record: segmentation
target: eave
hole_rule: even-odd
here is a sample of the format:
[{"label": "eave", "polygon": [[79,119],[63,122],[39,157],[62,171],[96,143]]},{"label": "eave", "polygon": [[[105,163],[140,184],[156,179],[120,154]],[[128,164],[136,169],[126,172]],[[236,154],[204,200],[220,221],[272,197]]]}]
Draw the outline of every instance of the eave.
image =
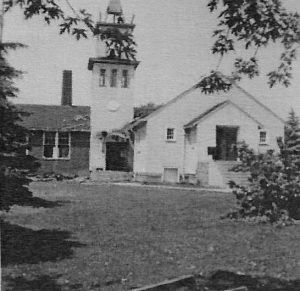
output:
[{"label": "eave", "polygon": [[93,67],[95,63],[114,64],[123,65],[134,66],[135,70],[136,69],[140,62],[135,60],[121,59],[113,58],[115,59],[105,57],[102,57],[98,58],[89,58],[88,66],[88,70],[93,70]]},{"label": "eave", "polygon": [[229,100],[227,100],[218,104],[217,104],[209,109],[205,112],[201,114],[185,125],[184,124],[184,129],[190,129],[196,126],[201,122],[215,113],[220,110],[229,105],[231,105],[237,109],[245,115],[250,119],[254,121],[257,125],[263,128],[264,128],[264,125],[251,115],[236,104],[233,102]]},{"label": "eave", "polygon": [[132,29],[132,30],[134,29],[136,25],[135,24],[127,23],[112,23],[102,22],[98,22],[98,25],[101,27],[112,27],[124,29]]},{"label": "eave", "polygon": [[90,132],[90,130],[86,129],[82,129],[62,128],[64,127],[60,128],[52,128],[49,127],[45,128],[27,128],[27,130],[32,131],[51,131],[68,132]]}]

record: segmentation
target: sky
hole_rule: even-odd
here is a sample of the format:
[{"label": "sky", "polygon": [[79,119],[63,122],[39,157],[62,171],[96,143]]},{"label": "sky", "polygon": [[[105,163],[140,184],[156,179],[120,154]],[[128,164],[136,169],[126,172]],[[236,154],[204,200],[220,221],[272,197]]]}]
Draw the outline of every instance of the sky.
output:
[{"label": "sky", "polygon": [[[134,13],[136,28],[134,32],[138,52],[137,59],[141,62],[136,71],[135,81],[135,106],[152,102],[159,104],[164,103],[173,98],[199,81],[201,77],[217,67],[218,58],[211,54],[210,50],[213,44],[212,32],[216,27],[216,15],[209,13],[206,5],[208,0],[121,0],[125,16],[129,20]],[[95,56],[95,42],[93,38],[78,41],[69,35],[59,35],[56,22],[49,26],[45,24],[38,18],[25,20],[20,10],[16,9],[5,15],[4,34],[4,41],[16,41],[26,44],[28,48],[11,53],[9,59],[13,66],[26,72],[21,80],[17,82],[20,92],[17,102],[22,103],[45,104],[60,104],[62,79],[62,71],[66,69],[73,71],[73,105],[90,105],[91,77],[91,72],[87,70],[88,58]],[[277,65],[280,48],[274,46],[264,50],[259,51],[257,56],[261,61],[261,76],[253,80],[245,80],[240,85],[285,119],[292,106],[300,116],[300,58],[294,65],[292,85],[288,88],[278,86],[269,90],[265,74]],[[84,8],[97,18],[100,11],[105,12],[108,0],[70,0],[75,9]],[[245,52],[237,50],[232,56],[228,56],[221,64],[220,70],[226,73],[232,70],[232,57],[246,56]],[[290,10],[300,12],[300,0],[284,0],[284,5]]]}]

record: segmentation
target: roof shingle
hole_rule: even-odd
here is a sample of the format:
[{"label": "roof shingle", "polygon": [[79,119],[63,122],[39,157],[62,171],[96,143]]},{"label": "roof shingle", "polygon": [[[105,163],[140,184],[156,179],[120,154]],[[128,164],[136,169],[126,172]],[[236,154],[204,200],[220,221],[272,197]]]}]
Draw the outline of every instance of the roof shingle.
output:
[{"label": "roof shingle", "polygon": [[22,121],[21,124],[28,129],[33,130],[48,130],[75,131],[90,131],[90,106],[72,106],[50,105],[23,104],[15,104],[16,108],[20,111],[29,113],[31,115],[22,117]]}]

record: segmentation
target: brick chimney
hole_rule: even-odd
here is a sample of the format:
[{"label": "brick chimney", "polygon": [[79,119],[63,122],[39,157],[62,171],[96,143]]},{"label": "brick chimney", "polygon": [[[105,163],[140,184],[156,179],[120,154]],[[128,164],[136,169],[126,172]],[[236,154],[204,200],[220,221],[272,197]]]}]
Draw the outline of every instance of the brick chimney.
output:
[{"label": "brick chimney", "polygon": [[72,106],[72,71],[70,70],[64,70],[63,73],[62,91],[61,104],[61,105],[68,106]]}]

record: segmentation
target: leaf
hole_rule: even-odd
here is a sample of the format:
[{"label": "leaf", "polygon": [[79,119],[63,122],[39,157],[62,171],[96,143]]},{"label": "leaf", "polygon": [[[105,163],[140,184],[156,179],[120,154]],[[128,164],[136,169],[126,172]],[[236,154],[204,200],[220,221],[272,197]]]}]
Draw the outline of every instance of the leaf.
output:
[{"label": "leaf", "polygon": [[73,28],[72,34],[75,35],[77,40],[78,40],[83,37],[86,38],[87,38],[86,30],[84,29],[77,28]]}]

